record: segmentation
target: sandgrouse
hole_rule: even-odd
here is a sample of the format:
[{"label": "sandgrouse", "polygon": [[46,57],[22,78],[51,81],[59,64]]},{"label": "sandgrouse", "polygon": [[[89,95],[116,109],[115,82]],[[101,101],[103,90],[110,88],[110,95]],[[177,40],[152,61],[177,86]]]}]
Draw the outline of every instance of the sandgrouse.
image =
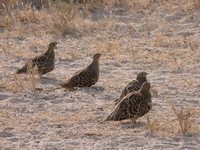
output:
[{"label": "sandgrouse", "polygon": [[36,67],[39,74],[42,75],[47,73],[53,71],[53,70],[55,66],[55,59],[54,48],[56,48],[57,42],[52,42],[49,44],[48,51],[47,49],[46,53],[40,55],[30,59],[25,65],[25,66],[18,70],[17,71],[16,73],[19,74],[23,73],[27,73],[28,72],[30,68]]},{"label": "sandgrouse", "polygon": [[123,97],[124,97],[129,93],[134,91],[138,91],[141,87],[144,82],[147,82],[147,78],[145,77],[149,74],[145,72],[139,72],[137,76],[136,80],[134,80],[128,84],[126,86],[121,93],[120,98],[115,100],[115,104],[118,104]]},{"label": "sandgrouse", "polygon": [[110,114],[106,120],[107,121],[118,121],[128,119],[130,119],[135,122],[137,118],[141,117],[150,111],[152,107],[151,95],[150,90],[150,84],[149,82],[145,82],[139,90],[140,91],[135,91],[128,94],[121,100],[115,108],[115,110]]},{"label": "sandgrouse", "polygon": [[73,77],[66,81],[66,83],[62,84],[61,83],[61,87],[63,87],[67,89],[74,89],[76,87],[89,87],[93,85],[98,81],[99,77],[99,60],[101,55],[100,53],[96,53],[93,57],[93,60],[91,64],[89,65],[84,69],[75,73]]}]

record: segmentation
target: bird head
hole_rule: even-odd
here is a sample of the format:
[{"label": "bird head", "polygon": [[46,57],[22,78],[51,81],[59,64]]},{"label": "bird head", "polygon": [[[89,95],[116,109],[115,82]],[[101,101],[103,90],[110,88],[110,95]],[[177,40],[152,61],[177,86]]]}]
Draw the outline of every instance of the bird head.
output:
[{"label": "bird head", "polygon": [[52,49],[56,48],[56,45],[59,43],[55,42],[51,42],[49,45],[49,48]]},{"label": "bird head", "polygon": [[94,53],[93,59],[94,61],[98,61],[100,58],[101,54],[100,53],[96,53],[95,55]]},{"label": "bird head", "polygon": [[137,80],[140,81],[147,81],[146,76],[149,74],[145,72],[139,72],[137,76]]},{"label": "bird head", "polygon": [[144,82],[142,85],[141,89],[140,87],[140,92],[144,95],[149,95],[150,94],[150,90],[151,86],[149,82]]}]

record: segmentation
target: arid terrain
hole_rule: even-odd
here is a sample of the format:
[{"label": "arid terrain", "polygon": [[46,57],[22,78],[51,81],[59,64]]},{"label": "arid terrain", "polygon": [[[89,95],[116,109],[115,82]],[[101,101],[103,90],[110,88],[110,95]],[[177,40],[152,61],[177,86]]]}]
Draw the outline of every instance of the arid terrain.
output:
[{"label": "arid terrain", "polygon": [[[20,4],[6,4],[0,16],[0,95],[0,150],[58,150],[81,149],[149,149],[156,150],[169,149],[200,150],[200,144],[200,27],[200,0],[126,0],[122,1],[108,0],[107,3],[96,2],[92,1],[85,4],[52,3],[39,10]],[[151,85],[153,108],[148,114],[138,119],[134,125],[130,120],[118,122],[102,122],[114,109],[114,100],[119,97],[121,91],[125,85],[134,79],[139,71],[149,72],[148,79]],[[87,66],[92,60],[93,53],[101,52],[100,65],[100,77],[98,83],[89,88],[80,88],[74,91],[68,91],[64,89],[55,89],[62,83],[72,76],[75,72]],[[27,60],[46,51],[49,43],[53,41],[59,42],[55,53],[56,57],[55,70],[39,78],[36,74],[22,75],[15,75],[16,70],[22,67]]]}]

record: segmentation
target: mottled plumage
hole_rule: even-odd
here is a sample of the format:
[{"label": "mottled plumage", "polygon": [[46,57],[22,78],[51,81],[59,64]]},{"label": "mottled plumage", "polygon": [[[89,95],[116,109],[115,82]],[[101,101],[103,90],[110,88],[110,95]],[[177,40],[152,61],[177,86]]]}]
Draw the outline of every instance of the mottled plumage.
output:
[{"label": "mottled plumage", "polygon": [[141,117],[150,111],[152,107],[151,95],[150,90],[150,84],[149,82],[145,82],[139,90],[140,91],[135,91],[128,94],[123,98],[115,108],[115,110],[110,114],[106,120],[107,121],[118,121],[128,119],[130,119],[134,121],[138,118]]},{"label": "mottled plumage", "polygon": [[138,73],[136,80],[134,80],[127,85],[126,86],[123,90],[120,96],[120,98],[115,100],[115,104],[118,104],[123,97],[124,97],[129,93],[134,91],[138,91],[141,87],[144,82],[147,82],[147,78],[146,77],[148,74],[145,72],[142,72]]},{"label": "mottled plumage", "polygon": [[66,83],[60,85],[63,87],[67,89],[74,89],[76,87],[89,87],[93,85],[98,81],[99,77],[99,60],[101,55],[98,53],[93,56],[93,60],[91,64],[89,65],[84,69],[80,71],[75,73],[73,77],[66,81]]},{"label": "mottled plumage", "polygon": [[56,42],[52,42],[51,44],[50,42],[47,52],[43,54],[30,59],[25,65],[25,66],[20,69],[16,72],[17,74],[26,73],[28,72],[28,70],[34,67],[37,67],[37,70],[40,75],[46,74],[47,73],[51,71],[53,71],[53,70],[55,66],[54,61],[55,63],[55,59],[54,48],[55,48],[57,44]]}]

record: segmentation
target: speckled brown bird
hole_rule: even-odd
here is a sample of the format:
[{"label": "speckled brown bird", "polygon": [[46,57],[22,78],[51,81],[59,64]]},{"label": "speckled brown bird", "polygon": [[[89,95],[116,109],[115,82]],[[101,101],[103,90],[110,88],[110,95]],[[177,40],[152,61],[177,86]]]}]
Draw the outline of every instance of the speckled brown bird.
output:
[{"label": "speckled brown bird", "polygon": [[147,82],[147,78],[145,77],[149,74],[145,72],[139,72],[137,75],[136,80],[131,81],[127,86],[126,84],[126,86],[121,93],[120,98],[115,100],[115,104],[118,104],[120,101],[125,96],[129,93],[134,91],[138,91],[141,87],[144,82]]},{"label": "speckled brown bird", "polygon": [[121,100],[115,108],[115,109],[108,117],[105,121],[119,121],[127,119],[131,119],[134,123],[139,117],[141,117],[150,111],[152,107],[151,95],[150,90],[150,84],[149,82],[145,82],[139,90],[140,91],[135,91],[128,94]]},{"label": "speckled brown bird", "polygon": [[91,64],[89,65],[84,69],[80,71],[75,73],[73,77],[66,81],[66,83],[62,84],[61,83],[61,87],[68,89],[74,89],[76,87],[89,87],[93,85],[98,81],[99,77],[99,60],[101,55],[100,53],[96,53],[93,57],[93,60]]},{"label": "speckled brown bird", "polygon": [[43,54],[30,59],[25,65],[25,66],[18,70],[17,71],[16,73],[19,74],[23,73],[27,73],[31,68],[36,67],[37,69],[37,73],[38,71],[39,75],[41,75],[45,74],[54,70],[55,64],[55,57],[54,48],[56,48],[57,42],[51,42],[49,45],[48,50]]}]

